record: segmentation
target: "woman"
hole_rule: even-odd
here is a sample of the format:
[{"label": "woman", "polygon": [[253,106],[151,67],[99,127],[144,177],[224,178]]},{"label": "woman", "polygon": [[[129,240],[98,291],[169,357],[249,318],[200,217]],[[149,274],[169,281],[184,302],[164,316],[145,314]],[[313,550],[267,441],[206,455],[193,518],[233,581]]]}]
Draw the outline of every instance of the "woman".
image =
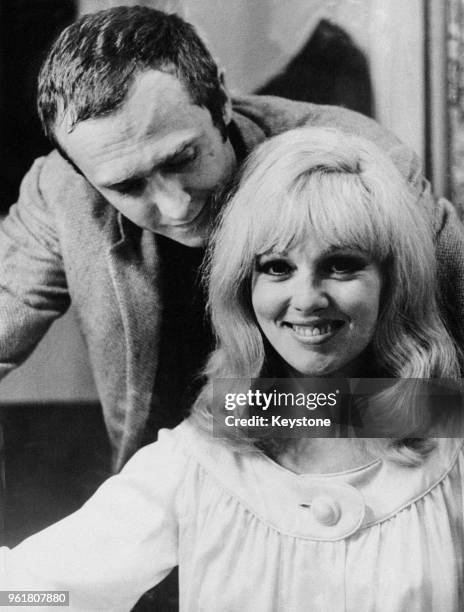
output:
[{"label": "woman", "polygon": [[435,300],[434,250],[428,224],[393,165],[370,142],[332,130],[303,129],[289,132],[265,143],[251,158],[213,236],[209,268],[210,308],[218,345],[207,364],[207,382],[194,407],[192,417],[172,431],[162,431],[158,442],[139,451],[120,474],[107,481],[81,510],[4,554],[5,588],[70,590],[71,609],[128,610],[143,592],[161,580],[173,566],[179,564],[181,610],[348,610],[413,611],[462,609],[463,520],[461,483],[464,467],[460,439],[428,440],[414,436],[414,418],[406,419],[408,435],[392,440],[366,440],[329,437],[340,433],[334,421],[321,438],[248,439],[240,422],[231,429],[218,416],[227,392],[258,376],[343,378],[385,376],[398,378],[459,377],[458,354],[441,320]]}]

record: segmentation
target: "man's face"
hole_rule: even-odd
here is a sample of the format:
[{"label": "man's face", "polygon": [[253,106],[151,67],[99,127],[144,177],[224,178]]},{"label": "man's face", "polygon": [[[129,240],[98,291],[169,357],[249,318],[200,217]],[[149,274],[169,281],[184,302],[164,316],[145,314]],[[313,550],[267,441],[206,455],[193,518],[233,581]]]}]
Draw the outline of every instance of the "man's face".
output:
[{"label": "man's face", "polygon": [[229,140],[224,141],[219,129],[213,125],[209,111],[192,103],[189,95],[179,80],[174,75],[154,70],[138,74],[123,106],[108,116],[89,119],[79,123],[71,133],[67,133],[65,120],[57,129],[57,139],[62,147],[94,187],[118,210],[136,225],[190,246],[198,246],[204,243],[208,230],[208,199],[216,189],[224,184],[235,168],[236,158]]}]

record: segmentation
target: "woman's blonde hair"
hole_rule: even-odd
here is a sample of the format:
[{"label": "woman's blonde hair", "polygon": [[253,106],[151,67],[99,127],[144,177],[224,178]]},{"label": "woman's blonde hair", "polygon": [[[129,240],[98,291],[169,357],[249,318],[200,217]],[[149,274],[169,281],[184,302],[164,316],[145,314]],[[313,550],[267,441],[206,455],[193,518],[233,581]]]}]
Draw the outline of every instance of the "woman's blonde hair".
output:
[{"label": "woman's blonde hair", "polygon": [[217,345],[206,366],[207,383],[194,406],[194,413],[202,420],[210,419],[213,381],[217,379],[257,378],[261,375],[266,358],[265,344],[251,305],[251,279],[258,255],[272,250],[283,251],[307,239],[309,230],[313,231],[324,246],[339,248],[356,248],[368,254],[382,268],[383,286],[379,317],[371,348],[379,371],[391,378],[454,378],[460,375],[456,349],[440,315],[436,299],[436,263],[431,224],[425,209],[418,206],[416,196],[391,160],[372,143],[362,138],[328,128],[299,128],[270,139],[257,148],[245,164],[237,185],[223,210],[210,243],[206,275],[209,287],[209,308]]}]

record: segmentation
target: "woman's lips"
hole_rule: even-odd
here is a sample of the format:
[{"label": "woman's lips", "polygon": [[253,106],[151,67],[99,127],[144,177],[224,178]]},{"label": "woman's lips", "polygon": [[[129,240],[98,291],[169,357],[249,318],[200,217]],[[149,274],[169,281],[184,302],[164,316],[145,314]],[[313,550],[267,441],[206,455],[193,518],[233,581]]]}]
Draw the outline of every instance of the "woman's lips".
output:
[{"label": "woman's lips", "polygon": [[283,322],[283,326],[287,327],[291,331],[292,335],[296,337],[298,341],[308,344],[321,344],[331,338],[345,325],[345,321],[339,320],[323,320],[323,321],[301,324],[287,322]]}]

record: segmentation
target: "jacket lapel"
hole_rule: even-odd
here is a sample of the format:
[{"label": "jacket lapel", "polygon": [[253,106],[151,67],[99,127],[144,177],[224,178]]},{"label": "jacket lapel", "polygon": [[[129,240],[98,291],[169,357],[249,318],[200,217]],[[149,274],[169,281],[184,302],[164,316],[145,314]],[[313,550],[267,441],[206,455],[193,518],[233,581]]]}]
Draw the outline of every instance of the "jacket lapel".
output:
[{"label": "jacket lapel", "polygon": [[158,342],[161,313],[160,297],[157,290],[158,280],[158,260],[155,235],[134,225],[118,213],[118,232],[114,237],[115,241],[107,250],[108,267],[120,310],[124,335],[124,346],[119,347],[125,354],[125,372],[120,374],[125,377],[125,383],[122,387],[127,395],[120,404],[124,409],[122,417],[124,423],[118,458],[122,459],[125,449],[133,449],[138,442],[137,438],[142,432],[149,413],[158,358]]}]

